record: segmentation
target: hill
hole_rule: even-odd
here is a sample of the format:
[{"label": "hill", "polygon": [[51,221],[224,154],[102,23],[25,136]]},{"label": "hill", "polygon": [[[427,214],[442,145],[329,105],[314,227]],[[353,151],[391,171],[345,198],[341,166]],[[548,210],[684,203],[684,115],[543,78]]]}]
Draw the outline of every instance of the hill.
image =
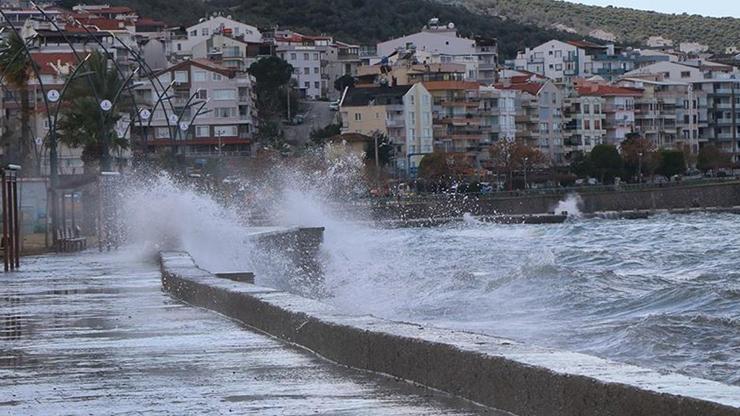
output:
[{"label": "hill", "polygon": [[619,43],[643,43],[649,36],[661,36],[679,42],[698,42],[709,46],[716,52],[724,52],[726,47],[735,46],[740,48],[740,18],[716,18],[685,14],[669,14],[608,6],[606,7],[582,5],[558,0],[439,0],[449,4],[462,5],[475,12],[490,16],[496,16],[525,24],[532,24],[544,28],[570,28],[583,35],[598,29],[615,34]]},{"label": "hill", "polygon": [[[457,4],[447,4],[429,0],[214,0],[207,1],[190,0],[104,0],[91,2],[130,6],[142,15],[154,17],[172,24],[190,25],[209,13],[222,12],[242,21],[264,28],[279,25],[310,34],[330,34],[343,41],[370,44],[418,31],[432,17],[437,17],[444,22],[455,22],[461,34],[494,37],[499,39],[501,57],[513,57],[519,49],[541,43],[554,38],[564,40],[582,39],[583,36],[484,14]],[[61,4],[71,8],[78,0],[69,0]]]}]

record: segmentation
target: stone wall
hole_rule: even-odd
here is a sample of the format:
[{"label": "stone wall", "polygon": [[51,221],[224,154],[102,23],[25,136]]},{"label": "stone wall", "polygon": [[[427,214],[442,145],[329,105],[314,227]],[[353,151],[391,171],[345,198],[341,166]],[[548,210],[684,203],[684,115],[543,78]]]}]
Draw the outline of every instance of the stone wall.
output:
[{"label": "stone wall", "polygon": [[619,415],[642,416],[740,416],[740,388],[711,381],[674,374],[663,374],[634,366],[617,363],[586,355],[526,345],[502,338],[385,320],[369,316],[349,315],[327,304],[272,289],[219,278],[197,267],[189,255],[182,252],[161,253],[162,285],[174,297],[189,303],[214,310],[286,341],[306,348],[339,364],[390,375],[453,394],[487,406],[526,416],[608,416]]}]

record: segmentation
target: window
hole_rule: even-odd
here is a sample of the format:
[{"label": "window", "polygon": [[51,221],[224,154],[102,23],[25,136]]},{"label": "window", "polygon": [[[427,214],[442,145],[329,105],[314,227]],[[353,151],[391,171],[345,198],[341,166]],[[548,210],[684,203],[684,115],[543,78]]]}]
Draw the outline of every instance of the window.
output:
[{"label": "window", "polygon": [[319,74],[319,67],[314,67],[314,74]]},{"label": "window", "polygon": [[206,72],[204,71],[194,71],[193,76],[193,80],[197,82],[202,82],[206,81]]},{"label": "window", "polygon": [[209,34],[209,29],[206,27],[205,27],[201,29],[201,35],[206,36]]},{"label": "window", "polygon": [[306,75],[310,74],[310,69],[309,67],[305,67],[303,69],[304,71],[304,75]]},{"label": "window", "polygon": [[320,82],[316,81],[315,83],[314,81],[314,87],[317,89],[321,88],[320,87]]},{"label": "window", "polygon": [[561,64],[555,64],[555,70],[560,71],[563,69],[563,65]]},{"label": "window", "polygon": [[313,59],[315,60],[319,60],[319,53],[314,53],[313,55]]},{"label": "window", "polygon": [[216,100],[235,100],[236,98],[236,90],[232,89],[217,89],[213,91],[213,99]]},{"label": "window", "polygon": [[237,126],[215,126],[214,129],[214,135],[218,137],[232,137],[237,136]]},{"label": "window", "polygon": [[190,36],[197,36],[197,30],[194,30],[190,32]]},{"label": "window", "polygon": [[199,89],[198,92],[198,98],[204,100],[208,98],[208,93],[206,89]]},{"label": "window", "polygon": [[362,114],[360,113],[355,113],[354,116],[355,121],[361,121],[362,119]]},{"label": "window", "polygon": [[182,45],[183,44],[179,43],[177,45],[177,51],[182,51]]},{"label": "window", "polygon": [[689,78],[691,76],[690,71],[681,71],[681,78]]},{"label": "window", "polygon": [[215,109],[214,113],[216,118],[228,118],[234,116],[236,113],[234,108],[228,107],[220,107]]},{"label": "window", "polygon": [[195,129],[195,136],[198,137],[209,137],[210,135],[210,126],[196,126]]},{"label": "window", "polygon": [[309,59],[309,53],[304,53],[303,55],[303,59],[306,61],[310,60]]},{"label": "window", "polygon": [[159,127],[155,129],[155,137],[158,139],[170,138],[170,133],[169,128],[165,127]]},{"label": "window", "polygon": [[223,77],[220,73],[213,72],[212,75],[212,80],[215,81],[220,81],[224,78]]},{"label": "window", "polygon": [[176,82],[181,83],[186,83],[188,80],[188,75],[187,71],[176,71],[174,72],[175,80]]},{"label": "window", "polygon": [[590,120],[586,119],[585,121],[584,119],[584,128],[585,130],[589,130],[591,128],[590,125]]},{"label": "window", "polygon": [[297,53],[291,53],[290,55],[290,59],[293,61],[295,61],[297,59],[296,54]]},{"label": "window", "polygon": [[555,52],[554,50],[554,54],[555,58],[561,58],[562,56],[562,51],[560,50],[556,50]]},{"label": "window", "polygon": [[304,87],[307,89],[310,88],[310,83],[309,81],[305,81],[304,83]]}]

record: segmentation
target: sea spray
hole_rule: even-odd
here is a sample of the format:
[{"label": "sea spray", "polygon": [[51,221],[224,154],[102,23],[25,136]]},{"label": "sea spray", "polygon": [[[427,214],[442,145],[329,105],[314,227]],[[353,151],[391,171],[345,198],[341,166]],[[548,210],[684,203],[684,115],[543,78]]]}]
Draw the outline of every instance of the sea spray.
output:
[{"label": "sea spray", "polygon": [[566,213],[568,217],[572,217],[577,218],[582,216],[582,211],[581,213],[580,207],[583,203],[582,199],[578,193],[572,193],[567,195],[564,199],[558,202],[554,209],[555,214],[559,214]]}]

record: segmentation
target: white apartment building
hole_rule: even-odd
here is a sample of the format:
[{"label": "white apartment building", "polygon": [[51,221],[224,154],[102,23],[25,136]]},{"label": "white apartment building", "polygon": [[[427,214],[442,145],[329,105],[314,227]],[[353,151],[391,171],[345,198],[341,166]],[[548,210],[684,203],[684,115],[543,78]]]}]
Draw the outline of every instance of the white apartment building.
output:
[{"label": "white apartment building", "polygon": [[[252,139],[256,131],[256,113],[251,77],[245,73],[221,66],[207,60],[186,60],[170,67],[158,74],[159,81],[166,86],[174,81],[173,87],[167,93],[167,98],[160,100],[164,92],[153,88],[150,82],[137,88],[142,99],[152,108],[159,102],[149,121],[144,123],[148,126],[146,139],[149,149],[175,147],[178,154],[191,156],[226,155],[247,156],[251,154]],[[138,128],[133,131],[138,133]]]},{"label": "white apartment building", "polygon": [[360,65],[359,46],[337,41],[329,36],[309,36],[286,30],[277,30],[272,33],[272,40],[275,45],[275,52],[277,56],[291,64],[294,68],[294,79],[300,92],[303,97],[314,99],[325,98],[338,98],[340,92],[334,89],[334,81],[344,75],[356,76]]},{"label": "white apartment building", "polygon": [[523,52],[519,52],[515,60],[506,62],[515,70],[532,72],[546,77],[559,84],[563,84],[575,77],[591,77],[591,56],[587,55],[586,50],[578,47],[570,43],[557,40],[552,40],[533,48],[528,48]]},{"label": "white apartment building", "polygon": [[423,28],[420,32],[378,43],[376,48],[378,58],[375,63],[382,58],[391,56],[399,51],[415,51],[421,63],[453,63],[464,64],[466,68],[465,80],[484,80],[492,83],[495,78],[495,72],[498,61],[498,50],[496,40],[483,38],[471,39],[459,37],[454,24],[440,25],[438,19],[431,19],[428,25]]},{"label": "white apartment building", "polygon": [[229,16],[224,17],[219,15],[201,19],[199,23],[191,26],[186,29],[186,38],[182,39],[173,39],[170,52],[177,56],[191,56],[193,47],[199,43],[208,39],[214,34],[224,34],[247,42],[262,43],[262,35],[256,27],[234,20]]}]

